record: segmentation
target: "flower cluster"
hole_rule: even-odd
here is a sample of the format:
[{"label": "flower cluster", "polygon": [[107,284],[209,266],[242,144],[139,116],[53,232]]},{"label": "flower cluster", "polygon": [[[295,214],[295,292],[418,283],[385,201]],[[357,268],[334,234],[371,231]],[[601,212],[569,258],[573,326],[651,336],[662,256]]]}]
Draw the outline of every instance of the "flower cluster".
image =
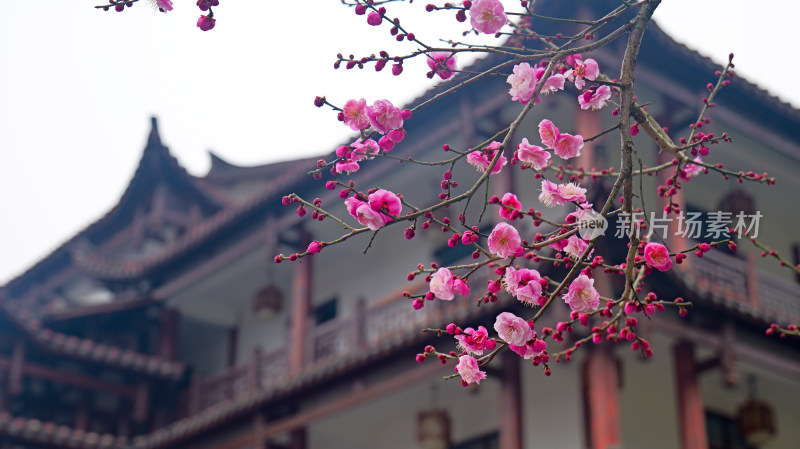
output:
[{"label": "flower cluster", "polygon": [[484,350],[493,350],[496,346],[495,340],[489,338],[487,330],[484,326],[478,326],[477,331],[471,327],[466,328],[460,333],[455,335],[455,338],[459,347],[468,352],[475,355],[482,355]]},{"label": "flower cluster", "polygon": [[406,131],[402,128],[405,120],[409,119],[411,115],[410,110],[402,110],[396,107],[388,100],[376,100],[372,106],[367,106],[364,98],[358,100],[352,99],[347,101],[339,114],[339,120],[355,131],[365,130],[371,127],[376,132],[385,135],[378,140],[379,146],[386,151],[392,150],[396,144],[401,142],[406,136]]},{"label": "flower cluster", "polygon": [[[649,316],[664,309],[665,301],[657,301],[654,293],[639,295],[646,275],[671,269],[673,262],[666,246],[649,241],[649,235],[637,243],[629,234],[627,256],[611,262],[596,254],[595,238],[607,229],[609,216],[619,225],[623,216],[644,201],[630,190],[630,177],[663,175],[672,165],[672,179],[659,188],[659,195],[672,198],[682,182],[704,171],[718,171],[726,176],[736,174],[700,160],[709,155],[707,146],[723,139],[695,131],[709,122],[702,116],[692,125],[690,138],[671,142],[666,129],[653,128],[655,120],[622,86],[631,86],[630,64],[623,64],[618,81],[602,75],[597,61],[577,54],[560,57],[581,47],[572,34],[539,34],[533,23],[545,17],[533,14],[532,2],[522,1],[523,12],[506,12],[501,0],[476,0],[425,6],[427,11],[455,11],[456,20],[470,23],[473,29],[463,34],[511,35],[508,41],[493,51],[483,45],[451,41],[443,49],[427,45],[427,37],[415,37],[401,21],[388,15],[380,2],[358,0],[350,6],[372,26],[386,26],[398,42],[411,41],[415,47],[403,55],[337,56],[336,67],[343,63],[350,69],[374,62],[378,72],[391,62],[393,75],[401,74],[403,62],[415,57],[425,58],[428,78],[453,79],[458,71],[459,79],[422,100],[415,110],[478,79],[489,84],[491,78],[502,73],[511,101],[522,104],[480,122],[480,135],[495,135],[489,144],[467,149],[442,145],[442,149],[455,155],[444,160],[426,161],[416,155],[401,158],[385,154],[406,137],[405,124],[411,114],[382,99],[370,104],[364,98],[348,100],[340,110],[319,96],[314,105],[334,107],[341,122],[359,135],[351,144],[338,147],[334,162],[318,161],[315,177],[330,166],[334,175],[355,173],[363,162],[381,156],[444,170],[436,200],[408,201],[385,189],[371,189],[367,195],[356,190],[354,178],[346,185],[334,179],[325,184],[331,191],[341,184],[347,210],[365,228],[355,229],[332,215],[347,231],[337,241],[313,241],[303,254],[277,257],[277,261],[311,255],[369,229],[375,232],[390,223],[406,222],[403,236],[410,240],[421,230],[440,227],[451,249],[464,244],[466,252],[453,256],[473,259],[442,267],[435,260],[407,274],[408,281],[424,274],[428,291],[403,293],[417,310],[430,301],[457,301],[469,296],[477,275],[488,274],[490,279],[481,281],[481,296],[461,302],[485,304],[497,303],[500,294],[508,293],[516,310],[539,307],[535,315],[523,318],[507,310],[495,315],[494,332],[476,323],[463,330],[452,322],[443,329],[425,329],[455,336],[457,350],[444,353],[428,345],[417,361],[433,355],[443,363],[457,360],[455,371],[465,386],[487,378],[483,367],[505,348],[549,371],[546,339],[573,346],[553,355],[555,361],[566,360],[585,342],[625,341],[648,357],[652,352],[647,341],[637,334],[637,312]],[[535,104],[574,87],[580,109],[595,111],[615,102],[611,98],[619,93],[619,103],[610,115],[619,117],[619,123],[608,127],[606,119],[590,122],[592,138],[561,131],[552,120],[537,118],[540,143],[522,137],[510,162],[504,153],[514,136],[529,130]],[[545,207],[568,206],[571,210],[538,211],[522,207],[526,200],[512,189],[521,182],[498,175],[508,163],[536,173],[522,172],[541,182],[538,199]],[[622,165],[585,169],[598,161],[581,152],[586,142],[598,139],[615,130],[622,132]],[[634,170],[629,138],[641,134],[635,141],[658,134],[657,143],[661,150],[676,157],[670,162]],[[603,298],[594,283],[597,271],[624,276],[626,288],[618,297]],[[479,64],[474,70],[459,69],[457,55],[463,52],[485,52],[504,61],[490,70]],[[550,307],[570,308],[569,318],[536,331],[535,323]],[[587,186],[602,178],[610,195],[589,195],[602,206],[603,215],[593,210],[587,198]],[[465,162],[480,172],[475,183],[459,191],[460,166]],[[487,205],[498,206],[499,217],[490,231],[479,225]],[[305,207],[312,207],[318,218],[329,213],[313,203],[292,196],[284,203],[299,202],[298,214],[305,215]],[[513,108],[521,112],[500,131],[495,130],[494,117],[503,118]],[[593,320],[592,331],[564,338],[574,325],[589,326]],[[683,315],[688,304],[678,297],[673,303]],[[647,6],[642,2],[618,7],[619,11]],[[758,174],[739,172],[739,179],[760,179]],[[541,231],[530,235],[528,216]],[[698,258],[711,248],[706,244],[697,247]],[[704,104],[713,108],[714,86]],[[594,40],[590,27],[579,39]],[[552,264],[553,272],[540,265],[525,265],[529,262]],[[681,211],[677,203],[671,203],[664,211]],[[588,51],[599,47],[593,43],[582,47]],[[484,208],[476,212],[482,194]],[[674,255],[678,264],[686,254]],[[509,25],[509,15],[520,16]],[[655,219],[646,224],[654,229]],[[571,125],[559,123],[565,131]],[[412,210],[403,216],[403,207]],[[441,136],[455,134],[450,129]]]},{"label": "flower cluster", "polygon": [[363,139],[359,138],[350,145],[342,145],[337,148],[336,155],[340,160],[336,162],[334,169],[336,173],[352,173],[358,171],[360,167],[358,162],[367,159],[371,159],[374,155],[378,153],[380,149],[378,143],[371,139]]},{"label": "flower cluster", "polygon": [[539,124],[539,131],[542,142],[547,148],[553,149],[557,155],[564,159],[568,159],[580,156],[580,149],[584,146],[584,141],[581,135],[573,135],[566,133],[561,133],[557,127],[550,120],[544,119]]},{"label": "flower cluster", "polygon": [[538,305],[542,305],[542,296],[543,288],[546,287],[546,280],[543,280],[541,276],[537,270],[533,269],[507,267],[503,280],[506,291],[518,300],[527,304]]},{"label": "flower cluster", "polygon": [[546,206],[551,207],[562,205],[571,202],[576,202],[580,204],[586,203],[586,190],[573,183],[561,184],[556,184],[544,178],[541,185],[541,192],[538,198],[541,203]]},{"label": "flower cluster", "polygon": [[[508,76],[507,82],[511,87],[509,91],[512,101],[519,101],[523,104],[527,104],[534,96],[537,86],[547,70],[542,67],[531,67],[529,63],[521,63],[514,66],[512,74]],[[552,92],[564,89],[565,79],[564,75],[560,74],[551,74],[544,83],[542,87],[541,92],[546,94]],[[541,100],[537,97],[535,102],[537,103]]]},{"label": "flower cluster", "polygon": [[[488,169],[492,160],[494,159],[502,143],[493,140],[484,150],[476,151],[468,150],[467,161],[470,164],[480,171],[485,173]],[[507,158],[501,153],[497,161],[490,174],[494,175],[500,172],[507,162]]]},{"label": "flower cluster", "polygon": [[430,68],[429,77],[432,77],[437,74],[441,79],[446,80],[452,77],[455,70],[456,70],[457,58],[454,53],[446,52],[432,52],[428,54],[427,64]]},{"label": "flower cluster", "polygon": [[462,280],[454,276],[448,268],[441,267],[431,277],[429,285],[430,291],[437,299],[449,301],[454,299],[455,295],[467,296],[470,290],[468,284]]},{"label": "flower cluster", "polygon": [[345,204],[349,213],[361,224],[368,227],[371,231],[376,231],[390,222],[402,212],[402,204],[400,198],[392,192],[382,189],[380,189],[370,194],[366,202],[357,196],[349,197],[345,200]]}]

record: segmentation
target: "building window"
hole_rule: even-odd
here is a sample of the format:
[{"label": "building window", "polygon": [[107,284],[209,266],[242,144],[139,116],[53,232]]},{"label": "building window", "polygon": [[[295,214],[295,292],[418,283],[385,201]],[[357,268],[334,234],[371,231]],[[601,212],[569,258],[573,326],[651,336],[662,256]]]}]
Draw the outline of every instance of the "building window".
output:
[{"label": "building window", "polygon": [[337,314],[337,299],[338,298],[334,297],[315,307],[313,311],[313,315],[316,326],[323,323],[331,320],[335,318]]},{"label": "building window", "polygon": [[499,433],[494,432],[489,434],[478,437],[459,444],[452,445],[450,449],[499,449]]},{"label": "building window", "polygon": [[709,443],[709,449],[757,449],[746,444],[737,427],[735,420],[727,416],[710,411],[706,411],[706,426]]}]

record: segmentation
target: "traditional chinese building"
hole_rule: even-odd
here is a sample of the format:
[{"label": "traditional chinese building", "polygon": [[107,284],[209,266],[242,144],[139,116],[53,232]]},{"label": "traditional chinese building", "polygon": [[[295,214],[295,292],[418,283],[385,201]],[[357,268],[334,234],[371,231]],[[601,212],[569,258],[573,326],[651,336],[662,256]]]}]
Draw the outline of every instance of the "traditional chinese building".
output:
[{"label": "traditional chinese building", "polygon": [[[503,449],[536,448],[791,449],[800,439],[800,340],[764,336],[768,323],[800,323],[798,280],[743,239],[736,253],[717,249],[649,279],[649,288],[662,297],[681,296],[694,303],[686,319],[669,309],[650,320],[640,316],[639,332],[652,342],[656,357],[645,359],[628,344],[583,347],[569,363],[552,364],[552,377],[512,355],[495,361],[480,387],[464,389],[457,380],[441,381],[453,369],[431,361],[417,365],[413,357],[428,342],[445,348],[453,342],[418,331],[452,322],[490,327],[498,310],[525,311],[509,298],[478,308],[472,307],[488,277],[472,277],[473,297],[453,302],[432,301],[416,312],[401,292],[426,290],[423,280],[407,281],[404,275],[421,262],[451,263],[469,255],[447,247],[447,235],[432,229],[407,242],[398,226],[295,262],[273,263],[274,254],[296,252],[312,240],[332,240],[342,229],[330,220],[315,222],[280,204],[282,196],[293,191],[346,215],[340,197],[307,175],[317,158],[240,168],[213,154],[210,172],[199,178],[186,172],[161,140],[155,118],[141,160],[130,184],[114,208],[0,289],[0,448],[84,448],[335,449],[356,448]],[[722,181],[713,174],[692,178],[678,198],[687,210],[705,217],[717,212],[759,216],[759,238],[798,263],[795,192],[800,191],[800,146],[795,139],[800,113],[744,80],[738,79],[718,97],[710,130],[730,133],[734,143],[713,148],[708,160],[736,170],[768,171],[780,187]],[[434,161],[445,143],[461,149],[482,142],[519,110],[502,82],[483,80],[422,110],[406,123],[408,138],[393,150],[394,155]],[[696,120],[706,87],[717,68],[708,60],[669,39],[654,23],[647,31],[635,75],[639,99],[664,126],[680,131]],[[412,198],[432,198],[439,189],[440,170],[380,158],[354,177],[360,189],[379,184]],[[526,121],[513,141],[537,136],[536,125],[544,116],[587,137],[607,128],[615,119],[608,114],[581,112],[571,91],[544,100]],[[616,138],[587,143],[577,165],[587,168],[611,166],[618,151]],[[538,190],[531,174],[508,166],[492,183],[493,192]],[[619,41],[590,55],[613,73],[625,43]],[[556,18],[575,15],[564,2],[542,2],[539,12]],[[618,294],[622,285],[614,277],[598,276],[597,285],[605,295]],[[644,165],[661,161],[656,148],[637,137]],[[695,244],[669,227],[666,237],[673,250]],[[550,324],[566,317],[569,309],[557,306],[544,320]],[[454,178],[466,186],[477,174],[457,170]],[[660,202],[652,192],[644,204],[658,212]],[[646,179],[643,191],[655,192],[656,178]],[[475,63],[474,71],[491,67],[491,58]],[[440,86],[421,96],[420,102],[445,89]],[[566,209],[546,212],[561,220]],[[588,335],[577,327],[569,339]],[[703,226],[694,237],[707,242]],[[534,23],[547,35],[549,23]],[[520,229],[534,234],[532,221]]]}]

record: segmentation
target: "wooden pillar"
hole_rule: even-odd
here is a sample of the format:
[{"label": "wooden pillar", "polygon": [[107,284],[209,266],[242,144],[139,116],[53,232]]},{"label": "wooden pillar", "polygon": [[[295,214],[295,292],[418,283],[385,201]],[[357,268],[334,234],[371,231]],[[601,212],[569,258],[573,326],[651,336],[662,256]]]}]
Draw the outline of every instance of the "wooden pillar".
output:
[{"label": "wooden pillar", "polygon": [[290,440],[289,449],[307,449],[307,431],[305,427],[297,429],[290,431]]},{"label": "wooden pillar", "polygon": [[746,293],[751,306],[757,309],[760,305],[760,293],[758,275],[758,268],[756,264],[756,256],[753,254],[746,254]]},{"label": "wooden pillar", "polygon": [[177,355],[178,314],[175,309],[162,308],[159,319],[160,324],[158,346],[157,353],[159,357],[168,360],[174,360]]},{"label": "wooden pillar", "polygon": [[522,420],[522,408],[521,404],[522,392],[520,373],[520,357],[510,351],[504,351],[501,357],[502,364],[501,369],[501,385],[499,419],[500,424],[499,435],[499,449],[522,449],[523,445]]},{"label": "wooden pillar", "polygon": [[[575,116],[576,128],[575,133],[579,134],[585,138],[590,138],[600,133],[601,129],[600,118],[599,114],[585,110],[576,110],[576,118]],[[582,166],[584,170],[589,171],[593,168],[601,170],[605,167],[596,167],[597,159],[595,152],[595,141],[585,142],[581,150],[581,155],[578,157],[576,169]]]},{"label": "wooden pillar", "polygon": [[[307,338],[309,327],[309,319],[311,306],[312,280],[313,273],[312,266],[312,257],[307,257],[293,262],[291,301],[292,303],[291,318],[289,364],[289,372],[291,376],[300,374],[307,359]],[[301,231],[300,247],[305,248],[312,239],[306,231]]]},{"label": "wooden pillar", "polygon": [[583,368],[583,382],[587,438],[588,447],[595,449],[617,449],[622,448],[620,426],[619,389],[620,379],[619,366],[607,344],[589,349]]},{"label": "wooden pillar", "polygon": [[673,348],[676,373],[679,421],[680,425],[680,449],[708,449],[708,440],[706,432],[704,407],[698,383],[694,354],[694,347],[689,341],[681,341]]},{"label": "wooden pillar", "polygon": [[22,339],[18,339],[14,343],[9,374],[9,379],[8,390],[10,395],[17,395],[22,393],[24,389],[24,376],[23,378],[25,359],[25,343]]}]

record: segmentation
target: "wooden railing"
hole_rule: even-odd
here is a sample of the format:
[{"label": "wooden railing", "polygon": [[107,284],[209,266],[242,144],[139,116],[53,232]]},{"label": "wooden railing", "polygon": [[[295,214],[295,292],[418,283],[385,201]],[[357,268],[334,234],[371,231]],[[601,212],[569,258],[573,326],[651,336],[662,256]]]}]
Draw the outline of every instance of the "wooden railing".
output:
[{"label": "wooden railing", "polygon": [[800,296],[797,283],[756,268],[754,261],[749,261],[716,251],[709,251],[701,258],[691,260],[691,272],[698,289],[712,292],[729,306],[740,309],[756,316],[785,323],[800,321]]},{"label": "wooden railing", "polygon": [[214,405],[227,401],[249,396],[258,391],[269,388],[274,385],[288,374],[287,365],[287,348],[279,348],[272,351],[263,353],[255,351],[250,361],[246,364],[235,366],[217,375],[193,383],[189,389],[185,391],[180,403],[178,413],[178,418],[193,415]]}]

